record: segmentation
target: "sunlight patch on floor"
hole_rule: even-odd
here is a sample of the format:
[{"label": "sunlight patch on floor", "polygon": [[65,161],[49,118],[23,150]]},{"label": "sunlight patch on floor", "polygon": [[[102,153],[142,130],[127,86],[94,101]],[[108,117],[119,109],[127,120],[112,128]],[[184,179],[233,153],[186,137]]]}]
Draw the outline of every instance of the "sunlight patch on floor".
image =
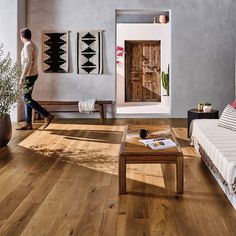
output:
[{"label": "sunlight patch on floor", "polygon": [[[32,134],[18,144],[23,147],[31,150],[38,154],[75,163],[82,166],[98,171],[118,175],[118,158],[122,136],[125,126],[117,126],[69,124],[51,124],[46,130],[37,130]],[[127,170],[127,178],[134,180],[161,187],[164,187],[164,181],[161,166],[157,164],[155,165],[128,165]]]},{"label": "sunlight patch on floor", "polygon": [[137,181],[146,183],[152,185],[157,186],[163,188],[165,188],[163,173],[160,164],[154,164],[156,165],[150,164],[141,165],[143,164],[134,165],[130,164],[128,165],[127,166],[127,178],[130,179]]}]

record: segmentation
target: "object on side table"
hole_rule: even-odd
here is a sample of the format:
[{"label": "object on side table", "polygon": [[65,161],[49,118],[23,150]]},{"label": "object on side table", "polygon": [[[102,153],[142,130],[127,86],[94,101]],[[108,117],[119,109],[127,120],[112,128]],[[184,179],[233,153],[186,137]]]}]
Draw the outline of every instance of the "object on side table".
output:
[{"label": "object on side table", "polygon": [[192,109],[188,111],[188,137],[190,137],[190,127],[192,120],[197,119],[217,119],[219,118],[219,114],[218,110],[211,109],[210,112],[201,112],[197,110],[199,109]]},{"label": "object on side table", "polygon": [[203,111],[206,112],[210,112],[212,107],[211,108],[211,103],[210,102],[206,102],[203,107]]},{"label": "object on side table", "polygon": [[200,103],[198,105],[198,111],[203,111],[203,105],[204,104]]}]

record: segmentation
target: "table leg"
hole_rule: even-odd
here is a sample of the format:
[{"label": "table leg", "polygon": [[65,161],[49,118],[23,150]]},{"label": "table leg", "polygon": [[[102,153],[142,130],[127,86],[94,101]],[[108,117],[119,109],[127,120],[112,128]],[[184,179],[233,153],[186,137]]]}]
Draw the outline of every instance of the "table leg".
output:
[{"label": "table leg", "polygon": [[119,158],[119,174],[118,172],[119,178],[119,194],[125,194],[126,192],[126,165],[125,156],[120,155]]},{"label": "table leg", "polygon": [[183,156],[177,156],[176,167],[176,192],[180,194],[182,194],[184,190],[184,171],[183,160]]}]

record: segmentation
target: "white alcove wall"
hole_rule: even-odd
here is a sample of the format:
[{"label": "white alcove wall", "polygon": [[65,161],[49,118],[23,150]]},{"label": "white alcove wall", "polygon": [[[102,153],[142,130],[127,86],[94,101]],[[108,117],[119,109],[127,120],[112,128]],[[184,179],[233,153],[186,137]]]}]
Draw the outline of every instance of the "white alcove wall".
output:
[{"label": "white alcove wall", "polygon": [[[118,23],[117,28],[116,45],[125,48],[125,40],[144,40],[146,41],[151,40],[155,41],[161,40],[161,71],[168,71],[168,65],[171,61],[171,34],[170,23],[164,24],[155,24],[151,23],[139,24],[134,23],[130,24],[124,23]],[[162,102],[150,103],[137,103],[125,102],[125,56],[118,58],[119,63],[117,63],[116,78],[116,90],[117,114],[149,114],[170,113],[170,105],[164,104],[164,98]],[[162,86],[161,91],[162,98],[166,93]]]}]

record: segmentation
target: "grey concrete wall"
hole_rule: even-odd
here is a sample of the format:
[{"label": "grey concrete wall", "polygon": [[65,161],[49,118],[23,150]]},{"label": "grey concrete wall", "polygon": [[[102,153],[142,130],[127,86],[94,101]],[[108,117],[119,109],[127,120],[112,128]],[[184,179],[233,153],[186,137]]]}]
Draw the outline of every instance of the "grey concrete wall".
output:
[{"label": "grey concrete wall", "polygon": [[[234,0],[148,0],[134,0],[130,1],[124,0],[117,1],[113,0],[69,0],[46,0],[42,1],[34,0],[28,0],[27,20],[28,27],[32,29],[34,35],[33,39],[40,47],[41,43],[41,30],[71,30],[70,37],[70,50],[71,60],[70,73],[66,74],[47,74],[40,72],[40,78],[35,90],[35,97],[39,99],[73,99],[84,99],[92,97],[100,99],[110,99],[115,100],[115,9],[144,9],[171,10],[172,30],[172,106],[171,113],[172,117],[186,117],[186,113],[189,108],[196,107],[196,103],[208,101],[212,102],[213,107],[222,111],[226,104],[232,101],[234,97],[235,69],[235,21]],[[104,29],[104,75],[83,76],[76,74],[76,32],[80,30],[86,30],[99,29]]]}]

